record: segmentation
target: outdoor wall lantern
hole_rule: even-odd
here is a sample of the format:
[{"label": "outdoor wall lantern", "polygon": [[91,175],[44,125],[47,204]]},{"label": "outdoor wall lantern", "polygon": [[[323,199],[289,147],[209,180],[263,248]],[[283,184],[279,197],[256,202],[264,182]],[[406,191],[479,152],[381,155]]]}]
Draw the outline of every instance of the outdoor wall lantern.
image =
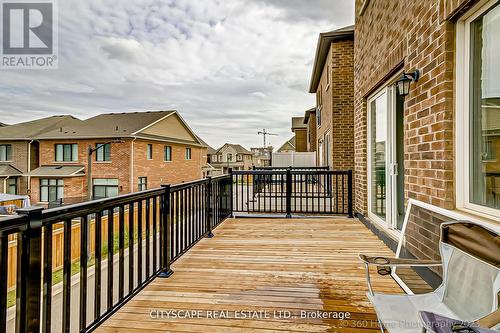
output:
[{"label": "outdoor wall lantern", "polygon": [[408,95],[409,93],[410,88],[410,84],[412,81],[417,82],[419,78],[420,74],[418,70],[416,70],[412,73],[403,73],[402,77],[395,83],[398,89],[399,94],[404,97]]}]

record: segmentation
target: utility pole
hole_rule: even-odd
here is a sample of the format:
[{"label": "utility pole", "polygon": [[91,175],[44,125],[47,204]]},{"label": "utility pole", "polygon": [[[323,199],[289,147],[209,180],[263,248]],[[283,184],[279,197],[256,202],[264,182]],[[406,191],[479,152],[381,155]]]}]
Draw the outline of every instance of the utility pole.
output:
[{"label": "utility pole", "polygon": [[267,143],[266,138],[268,135],[271,136],[276,136],[279,134],[270,133],[266,131],[266,129],[261,130],[263,131],[258,131],[258,135],[263,135],[263,148],[267,148]]}]

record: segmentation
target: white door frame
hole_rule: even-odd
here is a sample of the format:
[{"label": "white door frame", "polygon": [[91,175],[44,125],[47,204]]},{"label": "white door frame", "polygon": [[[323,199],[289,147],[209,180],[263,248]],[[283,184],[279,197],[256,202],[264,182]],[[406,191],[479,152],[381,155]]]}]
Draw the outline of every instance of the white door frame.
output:
[{"label": "white door frame", "polygon": [[[399,72],[387,81],[375,92],[367,99],[367,173],[368,217],[385,228],[399,232],[397,229],[397,180],[396,146],[395,142],[396,136],[396,89],[395,82],[403,73]],[[386,169],[385,181],[386,195],[385,201],[386,209],[386,221],[371,212],[372,202],[372,168],[371,164],[372,158],[371,136],[372,134],[371,125],[372,121],[371,116],[371,103],[384,94],[387,96],[387,134],[386,151],[385,155]]]}]

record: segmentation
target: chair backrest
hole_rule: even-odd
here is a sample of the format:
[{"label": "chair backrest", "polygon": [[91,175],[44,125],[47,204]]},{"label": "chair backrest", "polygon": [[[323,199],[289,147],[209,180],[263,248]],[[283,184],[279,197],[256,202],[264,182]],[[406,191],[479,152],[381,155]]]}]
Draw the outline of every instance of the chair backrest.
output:
[{"label": "chair backrest", "polygon": [[442,224],[440,247],[444,272],[442,289],[443,303],[463,320],[476,320],[492,312],[499,307],[500,277],[500,237],[498,233],[483,226],[471,222],[459,221]]}]

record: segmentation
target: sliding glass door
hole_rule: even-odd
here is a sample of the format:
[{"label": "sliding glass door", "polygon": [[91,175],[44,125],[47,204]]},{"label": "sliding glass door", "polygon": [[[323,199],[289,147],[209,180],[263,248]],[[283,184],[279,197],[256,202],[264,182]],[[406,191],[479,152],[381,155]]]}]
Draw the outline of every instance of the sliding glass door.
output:
[{"label": "sliding glass door", "polygon": [[396,88],[392,84],[385,87],[368,99],[368,193],[369,217],[377,222],[391,229],[401,229],[405,209],[404,202],[404,129],[403,124],[404,108],[404,99],[398,95]]}]

